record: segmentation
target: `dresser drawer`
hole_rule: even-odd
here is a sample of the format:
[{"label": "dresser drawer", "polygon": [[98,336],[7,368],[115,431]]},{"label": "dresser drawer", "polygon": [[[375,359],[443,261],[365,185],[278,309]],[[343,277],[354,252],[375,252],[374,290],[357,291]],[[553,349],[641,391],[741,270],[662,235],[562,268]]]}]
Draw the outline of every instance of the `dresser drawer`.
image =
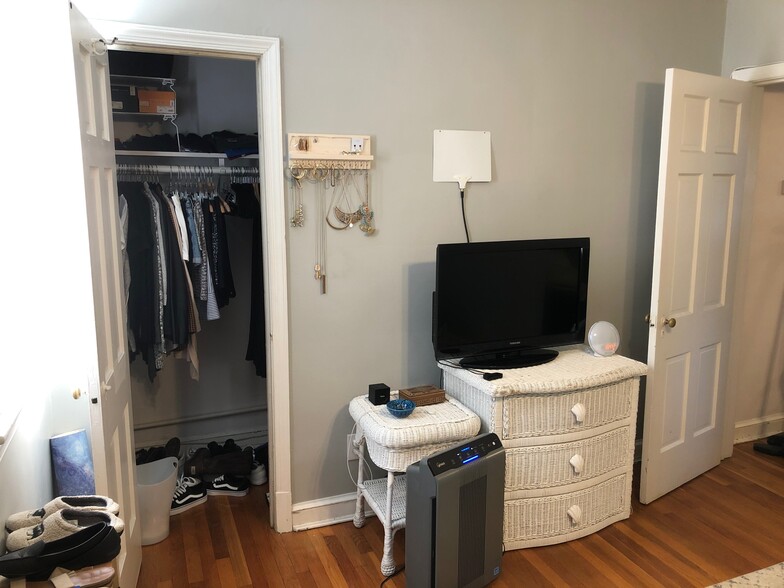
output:
[{"label": "dresser drawer", "polygon": [[628,419],[636,409],[639,386],[639,377],[624,380],[593,388],[559,393],[527,394],[505,397],[501,400],[502,406],[502,441],[532,437],[569,434]]},{"label": "dresser drawer", "polygon": [[520,499],[506,499],[504,505],[504,543],[506,549],[512,549],[557,543],[583,536],[629,516],[631,503],[631,471],[611,478],[584,490],[551,496]]},{"label": "dresser drawer", "polygon": [[509,492],[524,490],[551,488],[589,480],[630,464],[634,454],[633,436],[634,432],[629,424],[602,434],[584,438],[573,442],[523,447],[506,447],[506,467],[505,490]]}]

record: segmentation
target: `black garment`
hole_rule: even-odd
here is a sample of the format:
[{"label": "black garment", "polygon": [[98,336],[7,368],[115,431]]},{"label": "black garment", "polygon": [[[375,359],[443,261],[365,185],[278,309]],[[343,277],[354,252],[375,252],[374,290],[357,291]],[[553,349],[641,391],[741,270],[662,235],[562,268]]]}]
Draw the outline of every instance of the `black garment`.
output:
[{"label": "black garment", "polygon": [[246,360],[253,361],[258,376],[263,377],[267,376],[264,300],[264,283],[262,261],[261,228],[261,208],[252,185],[246,184],[233,184],[232,188],[237,197],[236,201],[235,214],[240,217],[252,219],[251,290],[249,340],[246,355]]},{"label": "black garment", "polygon": [[155,275],[156,270],[155,259],[155,239],[153,234],[152,211],[149,201],[144,193],[142,183],[119,182],[118,187],[119,193],[124,195],[128,205],[128,230],[127,247],[131,277],[128,296],[128,327],[133,335],[136,349],[129,354],[132,361],[139,353],[148,365],[148,376],[152,382],[156,372],[154,354],[154,346],[158,329],[157,304],[155,298],[157,291]]},{"label": "black garment", "polygon": [[190,279],[185,272],[175,226],[176,220],[170,203],[158,184],[149,184],[150,190],[160,205],[161,213],[161,222],[164,233],[167,280],[167,300],[164,306],[164,323],[165,351],[183,349],[187,344],[190,332],[188,315],[189,295],[188,288],[185,281]]},{"label": "black garment", "polygon": [[217,304],[219,308],[226,306],[231,298],[236,296],[229,256],[227,236],[225,221],[218,199],[202,201],[202,206],[205,227],[204,228],[214,292]]}]

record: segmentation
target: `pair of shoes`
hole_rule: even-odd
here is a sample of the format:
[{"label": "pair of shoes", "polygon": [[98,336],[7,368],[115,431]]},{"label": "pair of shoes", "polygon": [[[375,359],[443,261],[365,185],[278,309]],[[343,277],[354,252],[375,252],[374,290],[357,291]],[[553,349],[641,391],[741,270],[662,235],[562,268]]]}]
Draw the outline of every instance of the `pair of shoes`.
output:
[{"label": "pair of shoes", "polygon": [[228,439],[222,446],[214,441],[208,443],[207,448],[209,449],[211,456],[215,457],[216,456],[240,451],[243,449],[235,443],[233,439]]},{"label": "pair of shoes", "polygon": [[248,447],[240,451],[234,451],[220,455],[212,456],[208,448],[199,448],[191,458],[187,460],[184,466],[184,474],[190,476],[200,476],[206,474],[229,474],[235,476],[246,476],[250,474],[253,461],[253,452],[252,448]]},{"label": "pair of shoes", "polygon": [[244,496],[248,494],[249,488],[249,484],[247,479],[240,477],[233,476],[229,474],[222,474],[209,481],[205,481],[206,493],[211,495]]},{"label": "pair of shoes", "polygon": [[47,580],[57,567],[74,570],[106,563],[115,558],[120,552],[120,537],[113,527],[102,522],[82,529],[75,533],[51,542],[39,541],[23,549],[10,552],[0,557],[0,575],[8,578],[25,577],[29,580]]},{"label": "pair of shoes", "polygon": [[6,548],[10,551],[15,551],[26,548],[35,543],[42,541],[49,543],[74,534],[83,529],[99,523],[103,523],[113,528],[120,536],[124,531],[124,521],[109,511],[76,509],[67,508],[54,512],[37,525],[19,529],[8,534],[6,541]]},{"label": "pair of shoes", "polygon": [[169,457],[179,457],[180,447],[181,442],[179,438],[173,437],[166,442],[165,446],[156,446],[148,448],[144,448],[136,451],[136,465],[140,465],[152,462]]},{"label": "pair of shoes", "polygon": [[202,481],[196,478],[187,476],[179,479],[173,495],[170,511],[170,515],[177,515],[207,501],[208,494]]},{"label": "pair of shoes", "polygon": [[115,569],[111,566],[104,565],[100,566],[91,566],[72,571],[69,571],[63,568],[56,568],[46,581],[25,582],[26,588],[56,588],[64,586],[70,586],[82,588],[96,588],[109,586],[113,580],[115,575]]},{"label": "pair of shoes", "polygon": [[11,533],[16,530],[37,525],[50,515],[60,510],[68,508],[87,510],[107,511],[115,515],[119,515],[119,505],[109,497],[97,495],[81,495],[77,496],[63,496],[57,497],[38,509],[30,511],[24,511],[10,515],[5,524],[6,533]]},{"label": "pair of shoes", "polygon": [[251,484],[257,486],[267,483],[268,479],[266,468],[265,465],[254,460],[251,470],[249,478]]}]

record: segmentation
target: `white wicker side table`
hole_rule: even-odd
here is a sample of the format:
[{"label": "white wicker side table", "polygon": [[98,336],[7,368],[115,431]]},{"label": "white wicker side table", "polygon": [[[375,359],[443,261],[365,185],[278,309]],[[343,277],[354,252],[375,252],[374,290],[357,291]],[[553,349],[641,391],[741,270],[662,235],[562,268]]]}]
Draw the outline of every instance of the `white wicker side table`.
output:
[{"label": "white wicker side table", "polygon": [[[403,418],[396,418],[389,413],[385,405],[376,406],[370,403],[365,395],[352,399],[348,409],[358,428],[354,440],[354,448],[359,458],[356,508],[353,522],[356,527],[362,527],[365,522],[365,501],[382,522],[385,532],[384,551],[381,563],[381,573],[387,577],[396,571],[392,548],[395,532],[405,527],[406,479],[404,472],[409,465],[425,457],[476,435],[480,427],[480,420],[478,416],[448,394],[445,402],[416,408],[410,416]],[[365,481],[362,464],[366,445],[370,457],[377,466],[387,471],[387,479]],[[396,398],[398,392],[392,392],[391,397]]]}]

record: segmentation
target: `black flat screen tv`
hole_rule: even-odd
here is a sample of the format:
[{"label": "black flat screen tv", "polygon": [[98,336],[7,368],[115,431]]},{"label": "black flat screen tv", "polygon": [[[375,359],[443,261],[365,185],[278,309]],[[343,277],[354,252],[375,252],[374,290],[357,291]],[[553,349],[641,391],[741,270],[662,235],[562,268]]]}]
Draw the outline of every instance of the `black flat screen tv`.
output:
[{"label": "black flat screen tv", "polygon": [[439,244],[436,253],[436,286],[433,295],[433,344],[437,360],[460,358],[462,367],[482,369],[508,369],[541,364],[554,359],[558,353],[553,347],[583,343],[585,338],[590,238],[567,238],[451,244]]}]

